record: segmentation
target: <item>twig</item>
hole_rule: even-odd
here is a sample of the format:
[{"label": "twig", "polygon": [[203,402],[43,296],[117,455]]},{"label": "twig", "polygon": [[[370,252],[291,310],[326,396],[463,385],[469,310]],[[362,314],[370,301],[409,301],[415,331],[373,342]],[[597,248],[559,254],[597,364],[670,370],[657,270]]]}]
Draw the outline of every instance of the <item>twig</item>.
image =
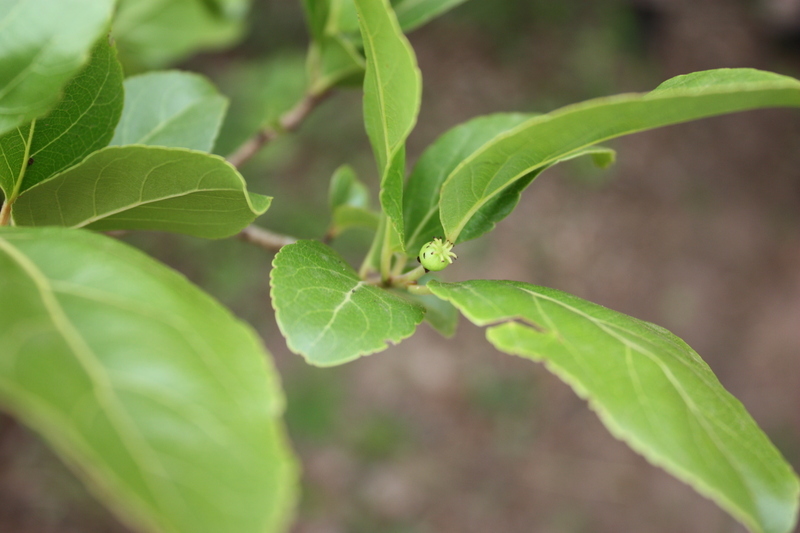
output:
[{"label": "twig", "polygon": [[241,231],[237,236],[240,240],[253,244],[266,250],[271,252],[275,252],[279,251],[281,247],[296,242],[295,238],[275,233],[254,225],[250,225]]},{"label": "twig", "polygon": [[296,130],[310,113],[315,108],[330,95],[332,91],[328,90],[318,94],[307,94],[292,108],[279,118],[277,129],[269,126],[260,130],[227,158],[229,163],[238,168],[252,157],[268,143],[274,140],[283,133]]}]

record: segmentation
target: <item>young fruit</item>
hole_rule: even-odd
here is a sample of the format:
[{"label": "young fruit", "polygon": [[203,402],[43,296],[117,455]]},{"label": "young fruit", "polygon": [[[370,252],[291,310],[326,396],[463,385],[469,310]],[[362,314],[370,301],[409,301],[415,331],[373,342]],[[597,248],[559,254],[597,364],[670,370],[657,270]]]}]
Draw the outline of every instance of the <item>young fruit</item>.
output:
[{"label": "young fruit", "polygon": [[439,238],[435,238],[434,240],[423,245],[420,250],[418,260],[427,271],[441,271],[454,261],[457,255],[451,251],[454,245],[448,241],[444,241]]}]

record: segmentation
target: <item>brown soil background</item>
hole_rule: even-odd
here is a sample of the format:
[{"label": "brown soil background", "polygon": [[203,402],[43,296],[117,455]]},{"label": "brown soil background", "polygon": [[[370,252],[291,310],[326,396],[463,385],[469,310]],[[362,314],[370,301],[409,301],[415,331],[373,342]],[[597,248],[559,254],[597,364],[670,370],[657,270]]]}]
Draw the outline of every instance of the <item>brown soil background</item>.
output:
[{"label": "brown soil background", "polygon": [[[260,331],[278,363],[289,400],[288,426],[304,468],[304,496],[293,533],[497,533],[744,532],[743,528],[711,503],[614,440],[582,401],[539,365],[495,352],[478,329],[462,320],[455,338],[447,341],[426,326],[399,346],[336,369],[316,370],[288,352],[275,326],[268,297],[268,255],[236,243],[210,243],[153,234],[131,239],[209,290]],[[606,172],[578,164],[550,169],[526,191],[518,209],[489,237],[464,245],[445,279],[514,279],[555,287],[670,329],[694,347],[800,471],[800,112],[767,109],[676,126],[613,141],[619,161]],[[571,2],[472,1],[411,35],[425,81],[421,118],[408,146],[412,160],[444,130],[473,116],[498,111],[543,111],[594,96],[651,89],[668,77],[706,68],[753,67],[800,75],[800,1],[675,0]],[[323,233],[327,178],[338,164],[353,162],[368,182],[374,175],[368,146],[360,127],[359,94],[342,92],[321,107],[294,139],[270,148],[272,153],[244,170],[255,191],[274,195],[276,205],[261,223],[302,236],[317,237]],[[12,533],[127,532],[92,498],[36,437],[6,418],[0,426],[0,531]],[[257,31],[236,51],[193,59],[188,65],[218,76],[231,60],[274,51],[280,43],[303,46],[302,19],[295,1],[256,2]],[[356,236],[337,245],[347,255],[364,240]],[[246,280],[231,289],[231,275]]]}]

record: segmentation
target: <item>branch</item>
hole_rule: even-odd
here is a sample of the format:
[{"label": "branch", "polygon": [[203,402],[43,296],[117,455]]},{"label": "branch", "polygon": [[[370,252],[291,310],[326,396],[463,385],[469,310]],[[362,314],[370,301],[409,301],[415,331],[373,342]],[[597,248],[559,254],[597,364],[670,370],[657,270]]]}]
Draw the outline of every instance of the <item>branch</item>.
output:
[{"label": "branch", "polygon": [[325,99],[332,93],[330,89],[317,94],[307,94],[291,109],[281,116],[278,122],[278,128],[267,127],[260,130],[227,158],[229,163],[238,168],[252,157],[268,143],[274,140],[282,134],[296,130],[311,112]]},{"label": "branch", "polygon": [[273,252],[279,251],[281,247],[296,242],[295,238],[275,233],[254,225],[249,225],[238,234],[237,238],[245,242],[251,243],[268,251]]}]

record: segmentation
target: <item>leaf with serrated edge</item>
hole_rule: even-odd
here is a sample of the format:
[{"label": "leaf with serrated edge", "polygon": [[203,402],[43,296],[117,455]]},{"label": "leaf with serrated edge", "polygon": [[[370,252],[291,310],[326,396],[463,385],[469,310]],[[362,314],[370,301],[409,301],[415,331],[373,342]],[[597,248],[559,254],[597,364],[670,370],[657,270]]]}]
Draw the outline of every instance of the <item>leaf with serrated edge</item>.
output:
[{"label": "leaf with serrated edge", "polygon": [[0,403],[15,416],[41,434],[101,499],[138,531],[186,533],[277,533],[285,531],[297,493],[297,465],[289,449],[281,418],[284,402],[277,374],[254,331],[180,275],[117,240],[83,231],[62,229],[1,228],[0,239]]},{"label": "leaf with serrated edge", "polygon": [[144,230],[169,231],[207,238],[222,238],[236,234],[268,209],[271,198],[247,192],[243,177],[221,157],[184,149],[140,146],[107,147],[92,154],[80,164],[26,191],[14,204],[13,217],[18,226],[50,226],[84,227],[98,231],[121,230]]},{"label": "leaf with serrated edge", "polygon": [[270,277],[272,302],[280,330],[286,338],[288,347],[294,352],[303,355],[309,363],[319,366],[331,366],[345,363],[387,348],[387,341],[396,344],[412,334],[425,315],[423,309],[361,279],[355,271],[332,249],[316,241],[300,241],[283,247],[275,257]]},{"label": "leaf with serrated edge", "polygon": [[590,403],[610,432],[650,460],[713,500],[754,532],[790,533],[796,521],[800,487],[796,474],[740,403],[722,387],[714,374],[693,349],[666,330],[565,293],[521,282],[480,280],[458,283],[429,282],[428,286],[434,294],[451,302],[471,321],[480,326],[490,325],[486,337],[501,351],[540,361]]},{"label": "leaf with serrated edge", "polygon": [[171,147],[179,147],[208,152],[212,149],[226,111],[228,102],[207,79],[197,74],[178,71],[162,71],[135,76],[125,79],[125,107],[110,145],[125,145],[136,144]]},{"label": "leaf with serrated edge", "polygon": [[97,40],[108,28],[115,2],[111,0],[6,0],[0,4],[0,25],[2,36],[0,40],[0,126],[0,135],[45,114],[57,103],[64,85],[79,71],[89,58],[90,51]]},{"label": "leaf with serrated edge", "polygon": [[[88,65],[65,86],[63,98],[48,115],[36,120],[33,133],[29,135],[31,123],[15,129],[0,138],[0,161],[0,184],[14,182],[23,176],[19,191],[23,191],[79,162],[91,153],[108,145],[121,114],[123,102],[123,83],[122,68],[116,58],[116,52],[104,35],[96,44]],[[23,161],[26,143],[30,143],[27,160]]]},{"label": "leaf with serrated edge", "polygon": [[800,106],[800,81],[789,77],[750,69],[720,69],[681,76],[669,81],[650,93],[622,95],[592,100],[560,109],[545,115],[537,116],[499,136],[461,163],[443,184],[440,201],[440,215],[446,238],[457,243],[461,233],[475,213],[517,180],[578,150],[608,139],[661,126],[732,112],[765,107]]},{"label": "leaf with serrated edge", "polygon": [[405,141],[415,124],[419,110],[421,97],[421,76],[413,50],[403,33],[387,0],[355,0],[367,62],[364,83],[364,123],[374,152],[381,178],[380,202],[385,214],[389,217],[398,236],[400,247],[404,242],[403,217],[403,184],[405,169]]}]

